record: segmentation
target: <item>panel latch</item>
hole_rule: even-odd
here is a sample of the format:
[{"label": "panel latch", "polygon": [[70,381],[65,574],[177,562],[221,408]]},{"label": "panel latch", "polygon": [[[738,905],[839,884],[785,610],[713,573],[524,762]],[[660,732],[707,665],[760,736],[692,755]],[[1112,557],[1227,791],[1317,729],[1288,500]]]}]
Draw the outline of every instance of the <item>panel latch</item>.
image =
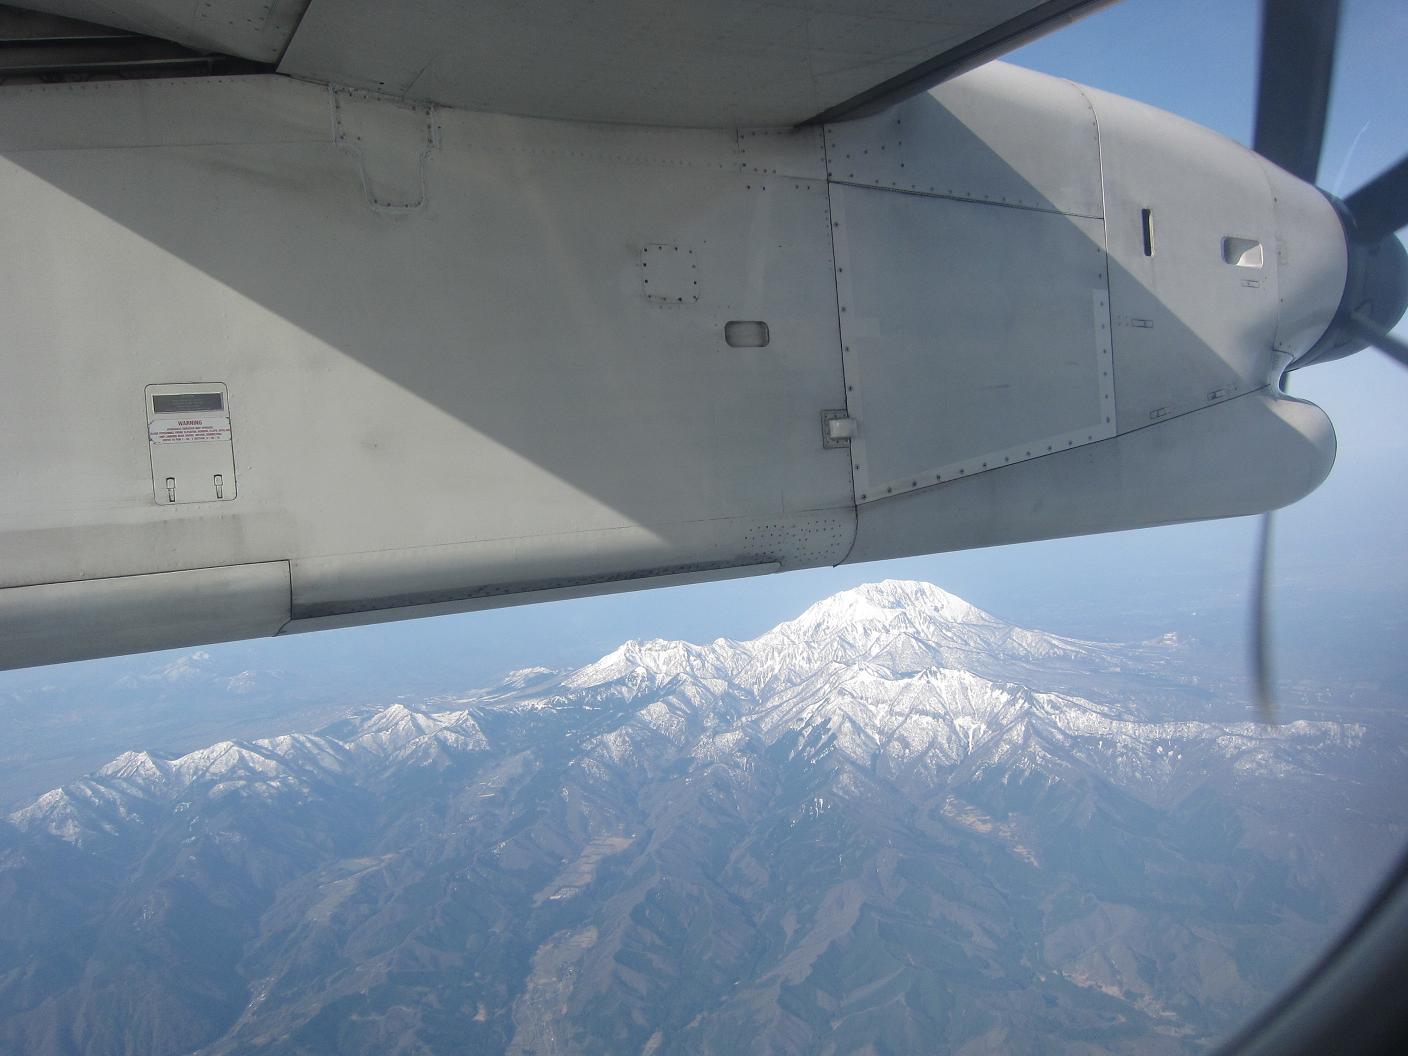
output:
[{"label": "panel latch", "polygon": [[848,414],[847,410],[827,410],[821,412],[822,438],[824,448],[832,448],[849,447],[852,439],[858,434],[858,422]]}]

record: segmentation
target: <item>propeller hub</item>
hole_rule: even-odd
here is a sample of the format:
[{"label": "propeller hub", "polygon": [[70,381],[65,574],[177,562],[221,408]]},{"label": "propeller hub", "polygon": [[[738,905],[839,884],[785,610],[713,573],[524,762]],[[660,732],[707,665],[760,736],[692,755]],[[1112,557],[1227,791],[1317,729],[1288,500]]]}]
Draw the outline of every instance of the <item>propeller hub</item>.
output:
[{"label": "propeller hub", "polygon": [[1347,269],[1345,287],[1337,312],[1322,337],[1291,365],[1292,369],[1342,358],[1366,348],[1372,343],[1358,317],[1369,321],[1382,332],[1390,331],[1408,311],[1408,252],[1401,241],[1391,232],[1378,238],[1365,238],[1346,204],[1337,198],[1327,195],[1335,207],[1345,234],[1347,257]]}]

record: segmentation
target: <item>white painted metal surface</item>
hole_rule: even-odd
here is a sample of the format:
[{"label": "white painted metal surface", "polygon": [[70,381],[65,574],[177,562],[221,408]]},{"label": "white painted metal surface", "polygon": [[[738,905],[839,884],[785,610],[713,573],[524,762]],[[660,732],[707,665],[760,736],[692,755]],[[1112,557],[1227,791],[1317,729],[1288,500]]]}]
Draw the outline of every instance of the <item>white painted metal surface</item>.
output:
[{"label": "white painted metal surface", "polygon": [[1270,395],[1264,389],[1107,440],[861,507],[856,544],[847,561],[858,562],[1011,543],[1255,513],[1291,503],[1321,484],[1335,458],[1335,434],[1325,414],[1311,403]]},{"label": "white painted metal surface", "polygon": [[117,28],[181,43],[197,49],[206,49],[264,62],[275,62],[284,49],[308,6],[310,0],[122,0],[121,4],[106,0],[23,0],[19,7]]},{"label": "white painted metal surface", "polygon": [[1051,4],[1049,0],[897,0],[881,5],[854,0],[833,0],[825,5],[729,0],[700,4],[679,0],[602,0],[595,3],[461,4],[432,0],[127,0],[23,0],[21,6],[270,64],[286,75],[369,90],[411,100],[517,115],[683,127],[787,126],[800,122],[936,57],[963,52],[978,41],[989,58],[1031,31],[1062,24],[1073,4]]},{"label": "white painted metal surface", "polygon": [[892,0],[884,5],[847,0],[815,4],[752,0],[718,0],[704,5],[681,0],[599,0],[595,3],[453,4],[438,0],[316,0],[77,0],[25,0],[17,7],[71,18],[274,66],[285,75],[368,90],[399,99],[535,117],[703,128],[795,125],[863,94],[904,79],[903,95],[956,74],[1101,5],[1101,0]]},{"label": "white painted metal surface", "polygon": [[[1261,388],[1278,375],[1286,360],[1270,356],[1284,304],[1299,317],[1294,329],[1317,338],[1330,322],[1343,280],[1345,261],[1338,219],[1324,197],[1309,187],[1294,198],[1308,260],[1295,266],[1323,290],[1308,302],[1280,294],[1277,257],[1293,257],[1278,225],[1266,163],[1238,145],[1203,128],[1140,103],[1088,89],[1099,119],[1104,173],[1119,426],[1122,432]],[[1240,267],[1223,260],[1222,240],[1229,235],[1277,247],[1275,254],[1265,254],[1262,267]],[[1146,250],[1142,214],[1149,209],[1152,241]]]},{"label": "white painted metal surface", "polygon": [[934,195],[996,205],[1010,205],[1093,218],[1104,216],[1099,133],[1093,109],[1077,85],[1002,63],[993,63],[871,118],[826,126],[827,171],[832,182]]},{"label": "white painted metal surface", "polygon": [[1275,219],[1275,241],[1267,244],[1263,267],[1275,267],[1278,304],[1274,349],[1294,359],[1308,350],[1317,342],[1340,305],[1348,262],[1344,242],[1333,237],[1333,224],[1339,223],[1319,189],[1299,180],[1264,159],[1259,159],[1274,199]]},{"label": "white painted metal surface", "polygon": [[[286,623],[278,633],[282,635],[303,633],[375,623],[534,604],[588,597],[601,592],[603,583],[584,582],[569,586],[546,587],[440,601],[422,601],[404,607],[342,612],[328,615],[303,615]],[[634,577],[616,580],[610,584],[611,591],[620,593],[724,581],[770,574],[782,570],[777,561],[711,570]]]},{"label": "white painted metal surface", "polygon": [[429,10],[371,0],[314,0],[279,65],[280,72],[478,110],[557,118],[681,127],[738,127],[794,124],[1040,5],[1030,0],[896,0],[881,6],[859,0],[838,0],[824,5],[725,0],[702,4],[679,0],[615,0],[594,4],[554,3],[492,5],[435,4]]},{"label": "white painted metal surface", "polygon": [[[438,111],[421,204],[390,209],[367,194],[367,151],[419,168],[422,140],[400,136],[399,117],[365,121],[355,148],[336,132],[338,97],[316,86],[270,77],[256,90],[247,80],[40,87],[5,92],[2,104],[27,116],[1,128],[0,194],[27,205],[0,220],[5,257],[27,263],[0,273],[0,301],[28,306],[9,329],[15,383],[0,393],[7,444],[22,457],[0,466],[6,587],[274,560],[291,561],[293,615],[310,618],[562,587],[775,562],[785,567],[838,561],[850,547],[854,518],[847,454],[819,444],[817,412],[843,403],[825,182],[795,178],[764,187],[741,170],[735,134],[596,129]],[[219,377],[238,398],[235,502],[161,506],[153,502],[143,391],[149,383]],[[643,296],[639,264],[645,246],[692,246],[705,281],[696,300],[659,304]],[[723,327],[739,317],[768,323],[767,348],[730,348]],[[176,93],[208,119],[161,115]],[[57,471],[73,485],[58,493],[44,482]],[[36,401],[55,410],[38,421],[26,416]]]},{"label": "white painted metal surface", "polygon": [[1103,439],[1115,433],[1099,139],[1093,110],[1075,85],[997,63],[868,120],[827,126],[826,139],[848,408],[860,425],[851,446],[857,500],[864,503]]},{"label": "white painted metal surface", "polygon": [[280,561],[113,578],[89,578],[72,582],[41,584],[0,590],[0,669],[48,664],[90,656],[137,652],[275,635],[290,619],[290,584],[288,563]]},{"label": "white painted metal surface", "polygon": [[832,202],[848,408],[859,424],[851,449],[857,499],[864,502],[1000,467],[1115,435],[1102,222],[1036,210],[963,202],[936,196],[833,185]]},{"label": "white painted metal surface", "polygon": [[[891,114],[841,129],[709,131],[545,121],[422,106],[276,77],[7,87],[0,99],[0,303],[7,304],[7,385],[0,389],[0,617],[7,665],[352,623],[1261,510],[1304,494],[1328,471],[1334,439],[1317,409],[1267,395],[1285,346],[1312,341],[1338,301],[1343,259],[1307,257],[1286,227],[1324,220],[1312,197],[1281,187],[1234,144],[1198,138],[1170,116],[1139,112],[1137,128],[1096,92],[1089,99],[1116,115],[1096,133],[1088,97],[1066,83],[1000,69],[962,79]],[[229,394],[233,497],[162,503],[168,471],[155,469],[149,386],[217,384]],[[1193,150],[1191,179],[1228,181],[1230,204],[1199,212],[1173,175],[1152,176],[1162,120],[1173,151]],[[232,577],[239,600],[214,617],[168,599]],[[1263,244],[1263,265],[1224,259],[1227,235]],[[1153,256],[1143,256],[1140,208],[1158,215]],[[1148,322],[1109,344],[1111,315]],[[836,174],[848,146],[869,165]]]}]

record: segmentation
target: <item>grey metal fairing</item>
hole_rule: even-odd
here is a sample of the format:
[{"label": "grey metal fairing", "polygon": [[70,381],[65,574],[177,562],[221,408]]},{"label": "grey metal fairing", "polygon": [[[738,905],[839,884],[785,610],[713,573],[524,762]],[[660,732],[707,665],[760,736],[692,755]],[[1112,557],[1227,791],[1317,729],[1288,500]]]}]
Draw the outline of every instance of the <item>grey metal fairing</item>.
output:
[{"label": "grey metal fairing", "polygon": [[[1338,218],[1322,194],[1222,136],[1146,105],[995,63],[882,116],[838,131],[843,144],[868,139],[866,159],[899,151],[887,170],[872,172],[866,186],[921,196],[911,213],[954,213],[954,199],[981,200],[991,213],[1025,213],[1014,238],[969,243],[958,260],[936,253],[925,268],[963,291],[957,302],[985,325],[956,335],[940,323],[955,307],[942,292],[912,298],[902,324],[855,335],[848,351],[847,382],[861,418],[860,436],[904,437],[908,477],[857,470],[859,525],[854,561],[1260,512],[1293,502],[1320,484],[1334,463],[1334,430],[1319,408],[1283,396],[1278,381],[1287,364],[1311,347],[1333,319],[1345,279],[1346,255]],[[886,400],[921,385],[933,414],[911,401],[903,423],[870,420],[869,390],[879,389]],[[977,251],[986,277],[1026,275],[1039,311],[1027,316],[1010,282],[970,283]],[[946,429],[953,414],[986,422],[962,435],[1006,436],[1009,442],[964,448]],[[927,142],[913,133],[928,121],[962,126]],[[847,152],[831,158],[833,181],[852,182]],[[1080,326],[1083,282],[1098,304],[1093,322]],[[897,225],[860,237],[880,245],[906,237]],[[1059,272],[1048,273],[1054,225],[1064,254]],[[870,295],[892,319],[899,306],[878,286]],[[1029,327],[1018,346],[996,346],[992,337]],[[945,371],[956,349],[970,368],[958,377]],[[1012,99],[1024,100],[1025,124],[1011,119]],[[1043,322],[1060,318],[1062,328],[1039,338]],[[838,240],[837,267],[846,266],[847,240]],[[914,378],[918,362],[932,365],[926,378]],[[898,354],[890,342],[897,330],[906,336]],[[1037,238],[1044,238],[1039,262],[1029,252]],[[944,148],[960,137],[966,149],[950,154]],[[1098,274],[1083,243],[1097,248]],[[1113,403],[1114,415],[1091,413]]]},{"label": "grey metal fairing", "polygon": [[[1306,250],[1279,231],[1272,176],[1242,149],[1168,116],[1028,72],[993,65],[869,120],[810,130],[682,130],[523,119],[418,105],[276,77],[17,87],[0,91],[0,298],[7,306],[7,385],[1,390],[0,665],[19,666],[105,654],[1249,512],[1292,502],[1329,471],[1334,435],[1317,408],[1279,396],[1272,381],[1334,315],[1344,271],[1311,240],[1322,217],[1289,187]],[[162,420],[151,395],[218,388],[227,401],[222,425]],[[1224,260],[1223,236],[1261,242],[1260,268]],[[1157,246],[1144,258],[1139,210],[1153,208]],[[742,333],[767,334],[767,345],[731,343],[727,323]],[[827,417],[848,421],[853,437],[833,438]],[[207,463],[231,471],[215,491]],[[1297,316],[1279,304],[1294,289]]]},{"label": "grey metal fairing", "polygon": [[903,556],[924,550],[937,552],[1257,513],[1270,504],[1286,503],[1314,489],[1326,476],[1334,459],[1335,435],[1327,417],[1316,406],[1262,390],[1101,442],[862,507],[857,542],[848,560],[855,562]]}]

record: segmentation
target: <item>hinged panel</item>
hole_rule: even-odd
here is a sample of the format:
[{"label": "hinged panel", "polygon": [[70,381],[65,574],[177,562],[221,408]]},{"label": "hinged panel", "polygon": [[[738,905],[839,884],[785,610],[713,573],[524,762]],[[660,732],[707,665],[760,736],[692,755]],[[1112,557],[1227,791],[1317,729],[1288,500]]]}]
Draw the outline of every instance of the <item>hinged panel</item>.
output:
[{"label": "hinged panel", "polygon": [[831,188],[848,411],[858,424],[851,446],[857,501],[870,501],[1075,447],[1115,435],[1114,389],[1102,221],[1094,219],[833,184]]},{"label": "hinged panel", "polygon": [[234,500],[237,494],[231,427],[226,387],[223,383],[183,383],[146,386],[147,424],[154,497],[158,505]]},{"label": "hinged panel", "polygon": [[676,243],[650,243],[643,247],[640,256],[641,288],[647,300],[663,305],[684,305],[698,303],[700,296],[698,260],[694,248]]},{"label": "hinged panel", "polygon": [[359,90],[331,87],[336,142],[357,157],[368,202],[373,209],[385,212],[416,211],[426,203],[425,164],[436,144],[436,128],[432,107]]}]

